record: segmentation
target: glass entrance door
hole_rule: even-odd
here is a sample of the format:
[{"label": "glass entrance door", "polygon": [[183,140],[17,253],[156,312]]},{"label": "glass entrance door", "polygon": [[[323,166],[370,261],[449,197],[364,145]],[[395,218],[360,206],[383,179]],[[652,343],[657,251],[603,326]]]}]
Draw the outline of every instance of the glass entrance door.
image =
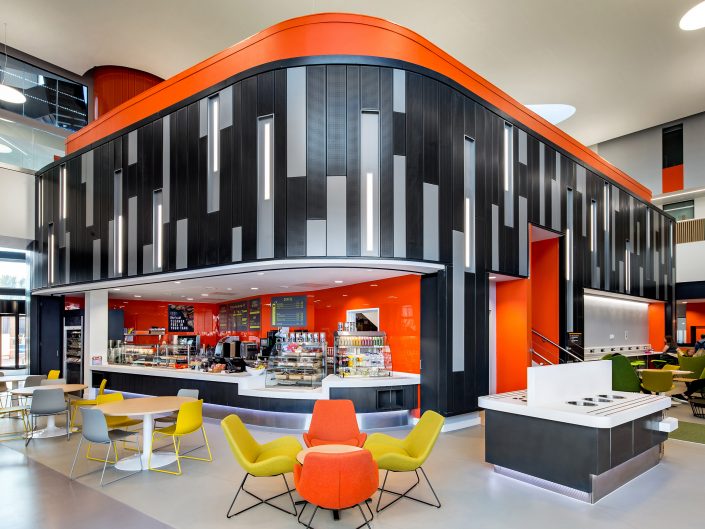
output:
[{"label": "glass entrance door", "polygon": [[13,369],[26,367],[27,363],[26,339],[26,317],[23,315],[0,315],[0,368]]}]

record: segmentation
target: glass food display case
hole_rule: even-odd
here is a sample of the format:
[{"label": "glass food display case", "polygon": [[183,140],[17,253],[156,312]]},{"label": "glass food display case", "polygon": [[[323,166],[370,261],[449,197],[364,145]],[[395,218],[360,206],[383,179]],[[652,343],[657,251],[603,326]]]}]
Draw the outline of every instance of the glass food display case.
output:
[{"label": "glass food display case", "polygon": [[111,364],[182,369],[188,368],[191,361],[193,351],[191,346],[186,344],[152,345],[125,344],[118,347],[110,348],[108,356],[108,363]]},{"label": "glass food display case", "polygon": [[326,347],[325,337],[314,333],[298,333],[294,336],[290,336],[287,340],[277,339],[268,361],[265,384],[266,387],[306,387],[311,388],[320,386],[325,375]]},{"label": "glass food display case", "polygon": [[334,373],[341,377],[381,377],[392,376],[392,368],[391,353],[386,341],[386,333],[382,332],[361,331],[357,332],[339,331],[334,334]]}]

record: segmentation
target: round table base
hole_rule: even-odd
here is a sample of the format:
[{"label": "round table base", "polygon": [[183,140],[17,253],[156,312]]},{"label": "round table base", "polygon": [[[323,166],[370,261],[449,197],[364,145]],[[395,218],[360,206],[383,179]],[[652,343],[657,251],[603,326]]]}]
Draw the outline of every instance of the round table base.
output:
[{"label": "round table base", "polygon": [[[152,454],[151,463],[152,468],[161,468],[177,461],[174,452],[157,452]],[[117,469],[127,471],[136,471],[140,470],[139,455],[135,455],[119,460],[115,467]],[[145,453],[142,457],[142,470],[148,470],[148,457]]]},{"label": "round table base", "polygon": [[46,428],[34,431],[32,435],[26,435],[26,437],[41,438],[49,438],[63,436],[67,435],[66,429],[60,427],[52,426]]}]

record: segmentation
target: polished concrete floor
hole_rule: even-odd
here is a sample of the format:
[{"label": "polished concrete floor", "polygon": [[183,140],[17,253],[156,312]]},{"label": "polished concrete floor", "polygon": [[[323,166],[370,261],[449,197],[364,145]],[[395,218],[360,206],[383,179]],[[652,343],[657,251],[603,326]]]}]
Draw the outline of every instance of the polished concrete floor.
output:
[{"label": "polished concrete floor", "polygon": [[[261,506],[233,519],[226,519],[225,513],[244,473],[233,459],[217,421],[208,420],[207,429],[215,459],[213,463],[184,461],[182,477],[145,472],[102,488],[98,485],[99,473],[71,482],[67,477],[79,437],[34,440],[26,450],[22,441],[9,441],[0,445],[0,527],[5,528],[106,529],[128,527],[149,528],[166,526],[185,529],[254,527],[268,529],[297,527],[295,517]],[[665,526],[701,518],[702,506],[697,500],[705,470],[705,446],[670,439],[666,444],[664,460],[660,464],[594,505],[589,505],[494,474],[491,467],[484,462],[483,427],[442,434],[425,468],[444,506],[439,510],[410,502],[399,503],[374,518],[373,527],[380,529],[402,528],[407,529],[435,527],[442,523],[447,528],[476,527],[486,529],[500,528],[641,529],[661,529]],[[313,522],[316,528],[348,529],[359,525],[358,514],[348,510],[337,523],[324,511]],[[261,479],[251,487],[265,495],[280,492],[281,481]],[[686,404],[671,409],[670,415],[696,422]],[[254,435],[262,442],[275,438],[280,433],[253,428]],[[82,460],[80,473],[96,468],[98,464]],[[399,489],[410,480],[406,476],[395,476],[395,484]],[[406,430],[398,430],[395,435],[404,435]]]}]

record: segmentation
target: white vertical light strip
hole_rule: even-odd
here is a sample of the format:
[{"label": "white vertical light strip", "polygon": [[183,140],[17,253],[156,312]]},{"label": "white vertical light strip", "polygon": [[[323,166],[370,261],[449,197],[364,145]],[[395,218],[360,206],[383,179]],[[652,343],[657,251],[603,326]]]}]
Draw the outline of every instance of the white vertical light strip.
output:
[{"label": "white vertical light strip", "polygon": [[118,274],[122,274],[123,256],[123,216],[119,215],[116,223],[117,229],[117,236],[116,269]]},{"label": "white vertical light strip", "polygon": [[216,174],[219,170],[219,100],[218,96],[211,98],[212,105],[211,114],[212,131],[213,165],[213,170]]},{"label": "white vertical light strip", "polygon": [[597,206],[596,201],[593,200],[591,203],[590,214],[590,251],[595,253],[596,245],[596,215],[597,217],[596,208]]},{"label": "white vertical light strip", "polygon": [[565,256],[566,268],[565,273],[567,282],[571,280],[572,262],[571,263],[572,237],[572,233],[570,228],[566,228],[566,246],[565,244],[566,251]]},{"label": "white vertical light strip", "polygon": [[41,176],[39,179],[39,186],[38,191],[39,195],[38,206],[39,210],[38,215],[38,219],[39,227],[43,227],[43,187],[44,187],[43,183],[43,179]]},{"label": "white vertical light strip", "polygon": [[465,267],[470,269],[470,251],[471,247],[470,232],[470,199],[466,197],[465,199],[464,232],[465,256]]},{"label": "white vertical light strip", "polygon": [[374,229],[373,222],[374,204],[373,173],[367,171],[366,176],[366,251],[374,251]]},{"label": "white vertical light strip", "polygon": [[162,270],[163,248],[163,191],[160,189],[153,192],[153,258],[155,272]]},{"label": "white vertical light strip", "polygon": [[629,293],[631,289],[630,286],[630,244],[631,244],[629,240],[626,241],[625,258],[625,291]]},{"label": "white vertical light strip", "polygon": [[54,281],[54,227],[53,223],[48,226],[49,231],[48,266],[48,280],[51,285]]},{"label": "white vertical light strip", "polygon": [[511,132],[512,126],[505,122],[504,129],[504,191],[509,193],[510,189],[510,184],[511,168],[510,163],[511,146]]},{"label": "white vertical light strip", "polygon": [[60,205],[61,217],[62,219],[66,219],[67,215],[67,193],[66,170],[66,165],[64,164],[60,166],[60,193],[61,207]]},{"label": "white vertical light strip", "polygon": [[609,202],[609,184],[605,182],[604,187],[603,197],[604,211],[603,209],[604,217],[604,230],[607,231],[609,230],[609,209],[610,211]]},{"label": "white vertical light strip", "polygon": [[263,188],[263,200],[270,200],[271,196],[271,123],[269,120],[264,122],[264,144],[263,148],[264,152],[263,154],[264,158],[263,163],[263,175],[264,179]]}]

